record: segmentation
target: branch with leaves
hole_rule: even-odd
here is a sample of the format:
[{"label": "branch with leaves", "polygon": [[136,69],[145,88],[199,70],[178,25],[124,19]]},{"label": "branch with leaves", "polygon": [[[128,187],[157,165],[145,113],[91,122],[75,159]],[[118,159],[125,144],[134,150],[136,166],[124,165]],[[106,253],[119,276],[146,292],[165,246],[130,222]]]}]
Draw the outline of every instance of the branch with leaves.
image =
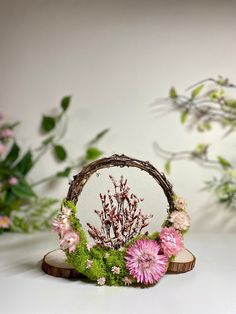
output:
[{"label": "branch with leaves", "polygon": [[[4,121],[0,126],[0,233],[7,230],[29,231],[43,229],[49,225],[52,216],[54,212],[52,208],[58,201],[48,198],[46,199],[39,196],[35,189],[36,186],[64,178],[68,178],[73,169],[78,170],[87,163],[98,158],[103,153],[97,146],[98,143],[108,131],[108,129],[103,130],[92,139],[86,146],[85,152],[78,157],[73,161],[69,156],[68,150],[62,143],[63,136],[65,135],[68,125],[67,112],[69,108],[71,100],[71,96],[66,96],[61,101],[56,114],[52,115],[43,115],[40,125],[40,131],[42,138],[40,146],[22,153],[22,148],[18,145],[15,134],[15,128],[18,126],[19,122],[11,124]],[[59,165],[63,163],[63,168],[45,177],[40,178],[36,182],[29,178],[30,173],[38,163],[48,153],[52,153],[56,161]],[[3,122],[3,115],[0,115],[0,118]]]},{"label": "branch with leaves", "polygon": [[[235,92],[236,85],[220,75],[217,79],[209,78],[202,80],[197,83],[192,85],[186,89],[186,94],[178,93],[175,87],[171,87],[167,98],[158,100],[154,105],[156,110],[160,113],[166,113],[176,110],[180,112],[180,120],[183,125],[187,125],[190,130],[194,128],[199,132],[204,132],[211,131],[214,125],[220,125],[224,130],[224,137],[236,131],[236,96],[232,98],[232,93]],[[192,150],[188,150],[173,152],[165,149],[155,142],[154,147],[156,154],[166,160],[165,165],[166,172],[170,174],[172,162],[180,160],[190,160],[196,162],[202,166],[209,168],[214,168],[220,172],[220,178],[215,178],[207,183],[207,187],[215,192],[220,203],[224,199],[229,207],[236,208],[236,187],[232,188],[235,183],[235,166],[223,156],[216,156],[215,159],[210,159],[209,154],[210,144],[198,143]],[[224,190],[224,196],[221,195]]]}]

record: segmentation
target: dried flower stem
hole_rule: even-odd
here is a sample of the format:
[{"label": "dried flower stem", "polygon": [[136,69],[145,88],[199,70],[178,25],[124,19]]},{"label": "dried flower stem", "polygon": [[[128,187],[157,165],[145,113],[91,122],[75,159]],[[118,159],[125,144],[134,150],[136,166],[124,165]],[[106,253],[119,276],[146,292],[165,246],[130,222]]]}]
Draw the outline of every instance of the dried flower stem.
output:
[{"label": "dried flower stem", "polygon": [[147,220],[153,217],[153,215],[146,215],[138,208],[138,204],[144,200],[129,192],[130,189],[127,185],[127,181],[122,175],[118,183],[112,176],[109,176],[114,186],[114,193],[113,195],[109,189],[106,195],[99,194],[102,205],[102,211],[94,210],[100,219],[101,224],[101,228],[100,230],[87,222],[89,235],[94,239],[97,244],[118,249],[122,247],[127,241],[140,234],[141,232],[148,224]]}]

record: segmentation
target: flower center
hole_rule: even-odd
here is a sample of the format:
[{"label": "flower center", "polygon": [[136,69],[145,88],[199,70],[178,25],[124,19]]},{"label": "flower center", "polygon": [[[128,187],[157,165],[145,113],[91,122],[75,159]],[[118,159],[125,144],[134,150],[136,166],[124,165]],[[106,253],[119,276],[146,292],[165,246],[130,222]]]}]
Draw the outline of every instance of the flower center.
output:
[{"label": "flower center", "polygon": [[153,255],[149,253],[145,253],[145,254],[139,257],[138,260],[138,261],[140,268],[145,269],[150,269],[154,263],[154,259]]}]

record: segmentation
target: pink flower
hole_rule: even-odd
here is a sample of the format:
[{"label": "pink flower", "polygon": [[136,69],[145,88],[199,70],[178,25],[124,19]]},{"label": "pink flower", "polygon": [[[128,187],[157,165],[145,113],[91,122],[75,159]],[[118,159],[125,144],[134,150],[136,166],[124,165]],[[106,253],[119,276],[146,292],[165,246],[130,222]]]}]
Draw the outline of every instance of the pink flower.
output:
[{"label": "pink flower", "polygon": [[17,185],[18,183],[18,179],[15,177],[11,177],[8,181],[9,184],[12,185]]},{"label": "pink flower", "polygon": [[69,249],[69,253],[74,252],[76,248],[76,246],[80,241],[80,239],[79,234],[73,231],[67,231],[61,239],[60,242],[60,246],[63,250],[68,249]]},{"label": "pink flower", "polygon": [[125,284],[126,285],[128,286],[132,284],[132,280],[130,278],[126,277],[122,279],[124,280],[123,281]]},{"label": "pink flower", "polygon": [[152,284],[156,283],[165,273],[167,269],[168,259],[165,255],[161,253],[161,246],[154,240],[145,239],[141,240],[138,240],[133,244],[128,247],[125,258],[126,262],[126,267],[132,276],[136,279],[138,283],[140,282],[146,284],[144,285]]},{"label": "pink flower", "polygon": [[176,256],[183,247],[183,241],[182,237],[178,231],[173,227],[167,228],[168,227],[163,227],[160,233],[161,247],[165,255],[169,257],[173,255]]},{"label": "pink flower", "polygon": [[90,269],[93,263],[93,261],[88,259],[86,262],[86,269]]},{"label": "pink flower", "polygon": [[105,277],[100,277],[102,278],[98,278],[97,281],[98,285],[102,286],[103,285],[104,285],[106,281]]},{"label": "pink flower", "polygon": [[71,228],[70,221],[67,219],[55,218],[52,222],[52,227],[54,231],[58,233],[60,237],[63,237],[67,231],[68,232]]},{"label": "pink flower", "polygon": [[11,223],[11,221],[9,217],[7,216],[0,216],[0,228],[7,229],[10,227]]},{"label": "pink flower", "polygon": [[187,206],[186,202],[183,197],[176,197],[176,199],[174,201],[176,209],[181,210],[186,210],[186,204]]},{"label": "pink flower", "polygon": [[181,211],[173,211],[170,216],[169,221],[173,223],[174,228],[182,231],[183,230],[188,230],[190,226],[190,217],[187,212]]},{"label": "pink flower", "polygon": [[111,270],[113,274],[120,274],[120,268],[119,267],[113,266]]},{"label": "pink flower", "polygon": [[4,154],[6,150],[6,146],[1,143],[0,144],[0,155]]},{"label": "pink flower", "polygon": [[3,138],[10,138],[14,136],[14,131],[13,133],[12,129],[8,128],[6,128],[0,131],[0,137]]}]

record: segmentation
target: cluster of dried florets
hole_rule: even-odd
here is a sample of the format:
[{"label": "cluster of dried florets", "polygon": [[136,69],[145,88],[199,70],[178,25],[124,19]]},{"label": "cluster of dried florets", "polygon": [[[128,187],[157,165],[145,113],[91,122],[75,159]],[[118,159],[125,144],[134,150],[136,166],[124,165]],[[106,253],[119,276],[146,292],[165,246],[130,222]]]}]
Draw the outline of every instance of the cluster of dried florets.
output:
[{"label": "cluster of dried florets", "polygon": [[146,215],[138,208],[138,204],[144,200],[131,193],[130,194],[130,189],[127,185],[127,179],[124,179],[122,175],[120,179],[118,182],[111,176],[109,176],[114,186],[114,194],[112,194],[109,189],[107,195],[100,194],[100,197],[103,209],[101,211],[95,210],[95,213],[99,216],[101,223],[101,229],[98,228],[88,223],[88,232],[97,244],[118,249],[122,247],[127,242],[141,233],[141,232],[148,224],[147,220],[153,217],[153,215]]}]

